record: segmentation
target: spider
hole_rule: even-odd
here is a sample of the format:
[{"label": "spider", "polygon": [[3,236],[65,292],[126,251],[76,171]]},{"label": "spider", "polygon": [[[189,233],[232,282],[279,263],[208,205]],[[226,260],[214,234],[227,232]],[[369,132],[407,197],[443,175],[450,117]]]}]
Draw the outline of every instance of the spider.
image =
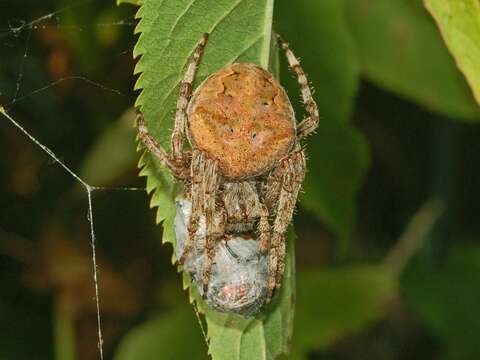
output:
[{"label": "spider", "polygon": [[[191,201],[192,209],[188,227],[188,235],[182,256],[178,260],[182,265],[195,247],[195,237],[201,216],[205,218],[206,232],[204,249],[207,258],[202,275],[203,295],[207,294],[217,243],[242,234],[255,234],[259,242],[260,253],[268,257],[268,294],[265,302],[270,302],[276,290],[280,289],[285,266],[285,233],[291,221],[297,198],[305,173],[305,154],[299,142],[315,130],[318,124],[318,109],[309,86],[307,78],[297,59],[285,41],[277,35],[278,43],[285,53],[290,67],[297,77],[305,107],[309,115],[297,125],[291,103],[285,91],[271,73],[253,63],[234,63],[226,66],[211,75],[192,93],[192,85],[200,60],[208,39],[207,33],[199,42],[187,67],[180,89],[180,95],[177,101],[174,129],[171,136],[171,153],[167,152],[149,133],[142,114],[138,112],[137,123],[139,138],[150,152],[158,158],[184,186],[185,198]],[[183,148],[188,139],[190,149]]]}]

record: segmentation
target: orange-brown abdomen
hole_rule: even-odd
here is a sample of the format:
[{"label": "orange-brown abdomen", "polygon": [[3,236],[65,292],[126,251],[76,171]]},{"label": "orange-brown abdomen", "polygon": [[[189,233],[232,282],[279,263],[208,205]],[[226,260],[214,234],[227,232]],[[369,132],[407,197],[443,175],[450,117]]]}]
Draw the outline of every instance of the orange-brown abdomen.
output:
[{"label": "orange-brown abdomen", "polygon": [[255,64],[240,63],[226,66],[206,79],[195,92],[188,110],[188,135],[192,146],[206,152],[211,159],[216,159],[224,176],[234,179],[239,179],[259,175],[270,169],[279,159],[287,154],[295,142],[296,131],[294,113],[290,102],[284,90],[271,74]]}]

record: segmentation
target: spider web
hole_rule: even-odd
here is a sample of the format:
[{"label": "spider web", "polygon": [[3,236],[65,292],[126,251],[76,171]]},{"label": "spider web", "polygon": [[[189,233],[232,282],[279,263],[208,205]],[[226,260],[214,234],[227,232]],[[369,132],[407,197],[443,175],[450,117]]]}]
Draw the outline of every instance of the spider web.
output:
[{"label": "spider web", "polygon": [[[24,41],[20,41],[21,55],[18,61],[18,69],[13,93],[8,100],[0,83],[0,116],[7,120],[28,138],[32,142],[45,153],[78,183],[79,183],[87,195],[88,207],[87,219],[89,223],[92,270],[92,277],[94,285],[99,358],[103,360],[104,356],[103,345],[103,337],[101,307],[101,294],[99,290],[99,284],[100,280],[98,272],[93,193],[100,191],[145,191],[145,188],[133,187],[104,187],[91,184],[86,181],[53,151],[34,136],[12,114],[15,107],[41,94],[52,90],[62,83],[72,81],[81,82],[87,85],[98,89],[102,92],[123,98],[127,104],[134,103],[134,95],[125,93],[119,90],[81,74],[62,77],[26,92],[23,90],[25,81],[26,65],[31,57],[32,37],[36,31],[44,30],[52,26],[65,31],[82,31],[88,28],[107,29],[113,27],[127,27],[132,29],[137,25],[133,15],[127,18],[110,22],[100,22],[83,24],[79,26],[62,25],[62,16],[73,12],[94,1],[90,0],[85,0],[73,3],[52,12],[48,12],[30,21],[16,19],[11,21],[6,29],[0,29],[0,43],[13,39],[17,41],[24,37]],[[202,319],[197,308],[194,305],[194,311],[204,339],[208,347],[209,342]],[[131,56],[132,52],[131,48],[117,53],[117,56]],[[14,21],[18,25],[11,25]]]},{"label": "spider web", "polygon": [[[0,116],[7,120],[44,152],[56,163],[62,168],[77,182],[81,185],[87,196],[88,206],[87,218],[89,223],[92,269],[92,275],[95,293],[96,317],[98,337],[98,352],[100,360],[104,358],[101,308],[96,246],[96,238],[94,216],[93,192],[105,190],[132,191],[145,191],[145,188],[131,187],[124,187],[110,188],[92,185],[87,182],[70,167],[53,151],[30,133],[12,114],[12,109],[18,104],[53,88],[66,81],[79,81],[114,95],[125,98],[129,103],[133,103],[133,95],[128,95],[123,92],[82,75],[76,75],[59,78],[40,87],[23,93],[26,65],[30,58],[32,43],[32,35],[36,31],[45,29],[53,24],[56,28],[65,29],[71,31],[81,31],[87,27],[106,28],[119,26],[133,28],[137,24],[132,17],[112,22],[87,24],[80,26],[62,26],[61,21],[61,16],[91,2],[90,0],[76,2],[53,12],[47,13],[31,21],[15,20],[8,23],[8,28],[0,30],[0,40],[8,47],[8,41],[26,38],[21,45],[22,49],[22,56],[18,61],[18,70],[13,94],[10,99],[5,101],[6,95],[0,85],[0,99],[3,98],[3,104],[0,102]],[[128,49],[117,55],[131,55],[132,50]],[[12,25],[14,21],[19,25]]]},{"label": "spider web", "polygon": [[[119,96],[128,97],[127,95],[118,90],[81,75],[63,77],[31,91],[21,96],[21,88],[24,77],[25,65],[28,58],[31,45],[31,38],[34,31],[45,29],[53,23],[57,28],[64,29],[71,31],[83,31],[86,27],[105,28],[115,26],[128,27],[133,28],[137,24],[133,17],[128,18],[109,23],[102,23],[86,24],[83,26],[65,26],[60,23],[60,18],[63,13],[70,12],[86,4],[92,3],[92,0],[86,0],[77,2],[53,12],[48,13],[28,22],[24,20],[15,20],[20,23],[16,27],[10,23],[8,29],[0,30],[0,39],[12,38],[18,38],[24,33],[26,33],[26,39],[23,46],[24,50],[20,61],[14,94],[11,100],[2,106],[8,111],[17,103],[29,98],[30,97],[52,88],[63,82],[71,80],[79,80],[103,90],[110,92]],[[124,55],[133,53],[131,48],[118,54]],[[4,95],[0,87],[0,96]]]}]

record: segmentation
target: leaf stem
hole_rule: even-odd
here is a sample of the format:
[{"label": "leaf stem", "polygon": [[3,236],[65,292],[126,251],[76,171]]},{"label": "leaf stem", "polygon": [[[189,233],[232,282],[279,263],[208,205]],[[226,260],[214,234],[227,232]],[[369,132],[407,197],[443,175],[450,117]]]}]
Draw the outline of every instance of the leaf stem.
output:
[{"label": "leaf stem", "polygon": [[261,55],[260,59],[261,65],[264,69],[268,69],[270,58],[271,49],[272,29],[273,12],[274,4],[274,0],[267,0],[265,8],[265,24],[263,34],[264,37],[262,46]]},{"label": "leaf stem", "polygon": [[434,198],[426,201],[422,207],[414,214],[404,231],[392,249],[386,257],[383,264],[393,275],[398,277],[406,267],[415,254],[419,251],[425,242],[426,238],[439,218],[443,213],[445,209],[445,205],[441,199]]}]

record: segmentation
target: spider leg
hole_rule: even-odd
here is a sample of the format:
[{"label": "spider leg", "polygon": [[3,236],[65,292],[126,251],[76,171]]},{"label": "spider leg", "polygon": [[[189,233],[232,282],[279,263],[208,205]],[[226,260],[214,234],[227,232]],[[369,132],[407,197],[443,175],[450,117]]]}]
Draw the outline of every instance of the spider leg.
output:
[{"label": "spider leg", "polygon": [[193,55],[189,63],[180,87],[180,94],[176,105],[175,124],[171,139],[172,157],[177,160],[182,159],[183,153],[183,145],[185,140],[185,136],[187,123],[187,109],[192,93],[192,86],[197,69],[203,52],[208,39],[208,33],[205,33],[195,48]]},{"label": "spider leg", "polygon": [[221,216],[221,211],[216,209],[216,197],[220,183],[220,174],[218,168],[218,162],[208,158],[202,151],[194,150],[192,154],[191,171],[191,176],[192,180],[191,187],[191,192],[192,210],[188,226],[188,234],[182,256],[180,257],[179,261],[182,265],[195,247],[195,239],[198,229],[201,216],[205,215],[205,244],[206,260],[202,274],[203,292],[204,298],[207,294],[211,271],[215,255],[215,240],[219,233],[217,224],[215,223],[217,215]]},{"label": "spider leg", "polygon": [[190,61],[181,84],[179,97],[177,101],[175,120],[175,126],[171,138],[171,147],[172,153],[170,156],[161,146],[149,133],[142,114],[137,109],[137,126],[139,133],[139,137],[145,145],[149,151],[156,155],[164,165],[169,168],[176,177],[186,179],[189,169],[187,156],[183,151],[183,145],[185,138],[186,124],[187,116],[186,111],[192,92],[192,83],[203,51],[208,39],[208,34],[204,34],[202,38],[199,42]]},{"label": "spider leg", "polygon": [[269,265],[269,271],[268,292],[267,303],[271,301],[274,290],[280,288],[285,265],[285,242],[284,235],[290,223],[296,203],[298,194],[305,174],[305,157],[302,149],[297,147],[290,155],[279,162],[278,166],[283,174],[277,203],[277,207],[270,244]]},{"label": "spider leg", "polygon": [[217,213],[216,208],[216,197],[219,187],[220,179],[217,161],[205,158],[204,187],[204,209],[206,225],[206,253],[207,257],[203,274],[203,298],[207,296],[212,267],[214,261],[215,253],[216,236],[218,236],[215,222]]},{"label": "spider leg", "polygon": [[259,249],[261,254],[265,254],[268,249],[268,245],[270,238],[270,226],[268,218],[269,217],[269,213],[267,208],[264,204],[260,204],[260,217],[258,225],[259,243]]},{"label": "spider leg", "polygon": [[173,161],[165,150],[149,133],[144,120],[143,114],[137,109],[137,115],[136,122],[138,133],[139,138],[150,152],[154,154],[176,177],[184,179],[188,177],[188,166],[185,165],[185,163],[177,162]]},{"label": "spider leg", "polygon": [[297,129],[298,138],[301,139],[312,133],[317,128],[319,119],[318,107],[312,95],[312,91],[309,85],[307,77],[298,60],[294,54],[290,49],[288,44],[283,40],[281,36],[277,34],[277,39],[280,47],[284,50],[290,67],[295,74],[300,85],[304,104],[309,116],[300,122]]},{"label": "spider leg", "polygon": [[265,191],[264,201],[269,213],[273,214],[276,210],[275,206],[280,192],[282,181],[282,168],[277,166],[272,171],[269,175],[266,182]]},{"label": "spider leg", "polygon": [[192,155],[191,168],[191,200],[192,206],[191,213],[187,228],[187,237],[182,255],[178,260],[180,264],[183,264],[190,254],[193,249],[196,235],[198,229],[200,217],[203,211],[203,203],[204,201],[202,184],[203,182],[203,177],[205,170],[205,163],[203,160],[203,154],[198,151],[194,151]]}]

